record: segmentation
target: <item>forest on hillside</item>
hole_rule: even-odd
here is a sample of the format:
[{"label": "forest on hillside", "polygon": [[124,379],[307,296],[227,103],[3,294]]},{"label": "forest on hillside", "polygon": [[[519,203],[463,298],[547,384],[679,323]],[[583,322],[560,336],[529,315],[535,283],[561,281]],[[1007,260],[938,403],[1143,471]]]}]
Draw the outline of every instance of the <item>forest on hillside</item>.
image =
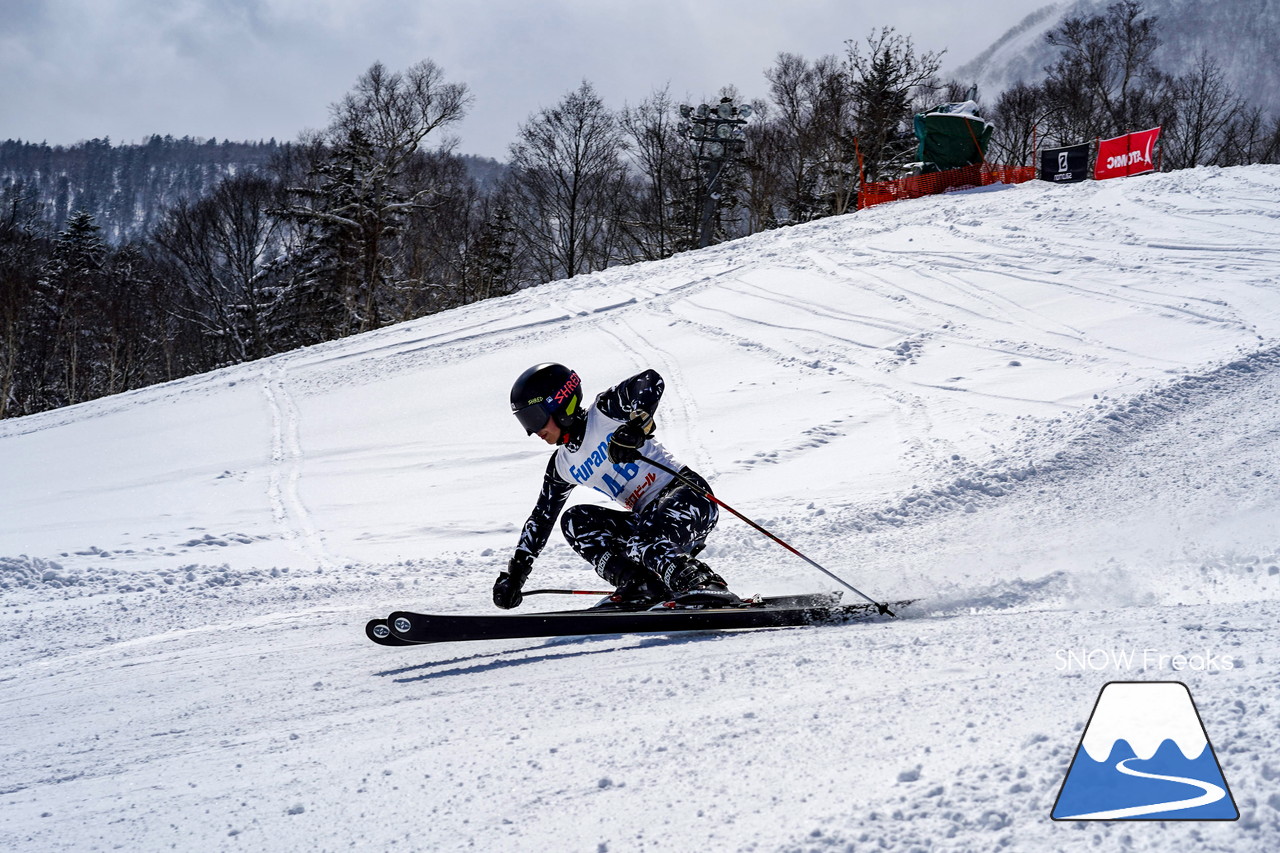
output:
[{"label": "forest on hillside", "polygon": [[[703,106],[681,105],[664,89],[622,109],[608,106],[588,81],[522,123],[506,164],[460,155],[444,134],[471,105],[471,93],[429,59],[399,71],[375,62],[332,107],[330,126],[286,143],[153,138],[138,146],[94,140],[66,148],[12,140],[0,144],[0,418],[29,414],[385,326],[539,284],[855,210],[860,182],[919,172],[911,118],[919,111],[976,96],[966,81],[940,79],[941,55],[917,50],[911,38],[886,27],[847,45],[846,53],[811,59],[783,52],[765,72],[761,97],[744,98],[732,84]],[[1280,161],[1280,120],[1251,107],[1230,89],[1214,57],[1205,53],[1190,73],[1167,75],[1152,62],[1160,27],[1136,2],[1120,2],[1100,16],[1067,18],[1047,36],[1058,57],[1043,83],[1014,85],[981,110],[996,128],[985,158],[1003,164],[1031,164],[1035,146],[1071,143],[1163,125],[1164,169]]]}]

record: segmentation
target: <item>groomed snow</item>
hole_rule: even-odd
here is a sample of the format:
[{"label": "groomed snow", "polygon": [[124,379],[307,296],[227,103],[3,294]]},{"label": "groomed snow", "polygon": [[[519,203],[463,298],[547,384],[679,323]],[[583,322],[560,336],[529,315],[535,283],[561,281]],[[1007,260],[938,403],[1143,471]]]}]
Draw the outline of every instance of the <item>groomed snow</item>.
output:
[{"label": "groomed snow", "polygon": [[[1280,763],[1273,741],[1280,715],[1280,491],[1280,167],[1242,167],[1062,186],[1036,182],[902,202],[649,263],[563,281],[352,339],[0,425],[0,710],[0,849],[21,851],[178,850],[1215,850],[1280,850]],[[658,423],[666,447],[711,479],[718,495],[875,597],[922,599],[895,623],[713,634],[622,636],[383,648],[363,638],[364,621],[394,609],[481,613],[537,494],[547,449],[522,433],[506,407],[511,379],[544,359],[576,366],[590,394],[647,366],[668,380]],[[1235,823],[1053,823],[1048,815],[1102,684],[1136,678],[1186,682],[1242,815]],[[741,594],[819,591],[831,582],[727,515],[705,554]],[[531,586],[599,586],[557,533],[535,568]],[[540,595],[525,610],[581,605]]]}]

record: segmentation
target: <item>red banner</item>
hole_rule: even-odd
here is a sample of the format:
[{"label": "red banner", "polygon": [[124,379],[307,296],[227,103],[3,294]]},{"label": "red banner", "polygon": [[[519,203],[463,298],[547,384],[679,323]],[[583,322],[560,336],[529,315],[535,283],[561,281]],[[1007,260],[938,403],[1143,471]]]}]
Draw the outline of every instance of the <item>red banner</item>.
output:
[{"label": "red banner", "polygon": [[1161,131],[1161,126],[1145,131],[1132,133],[1099,142],[1094,177],[1098,180],[1141,174],[1155,170],[1154,149]]}]

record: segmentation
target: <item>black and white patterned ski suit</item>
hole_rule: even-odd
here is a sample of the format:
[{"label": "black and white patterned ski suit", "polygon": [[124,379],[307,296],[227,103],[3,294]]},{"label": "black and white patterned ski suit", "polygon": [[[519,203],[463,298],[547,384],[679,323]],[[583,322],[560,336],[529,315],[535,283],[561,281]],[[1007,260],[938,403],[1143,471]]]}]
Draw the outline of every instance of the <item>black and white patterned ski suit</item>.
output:
[{"label": "black and white patterned ski suit", "polygon": [[643,448],[644,455],[664,463],[700,487],[694,490],[648,463],[614,464],[607,461],[607,438],[637,410],[654,414],[664,389],[663,379],[654,370],[647,370],[600,394],[588,410],[585,422],[549,459],[538,501],[523,529],[517,549],[535,558],[543,549],[573,487],[588,484],[629,509],[615,509],[579,503],[562,514],[561,529],[568,543],[601,574],[611,559],[622,558],[646,567],[667,582],[686,556],[699,551],[718,520],[717,506],[705,495],[711,490],[698,474],[680,464],[653,438]]}]

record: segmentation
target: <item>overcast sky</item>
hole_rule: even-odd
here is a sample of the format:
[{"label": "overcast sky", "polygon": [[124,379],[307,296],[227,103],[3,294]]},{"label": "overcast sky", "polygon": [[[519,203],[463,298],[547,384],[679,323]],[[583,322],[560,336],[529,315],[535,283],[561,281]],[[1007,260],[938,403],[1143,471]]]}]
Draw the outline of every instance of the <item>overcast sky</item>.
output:
[{"label": "overcast sky", "polygon": [[863,40],[875,27],[890,26],[914,38],[918,50],[945,50],[944,69],[964,64],[1047,0],[988,0],[980,4],[938,0],[646,0],[642,3],[609,0],[71,0],[0,0],[0,137],[64,145],[107,135],[115,142],[140,142],[153,133],[236,140],[294,140],[303,129],[325,127],[332,105],[375,60],[396,71],[428,57],[442,67],[448,80],[467,84],[475,100],[466,119],[451,131],[461,139],[458,151],[502,158],[520,123],[588,79],[612,107],[638,102],[666,84],[674,97],[707,98],[732,83],[746,99],[765,95],[763,71],[780,51],[809,57],[844,53],[846,39]]}]

